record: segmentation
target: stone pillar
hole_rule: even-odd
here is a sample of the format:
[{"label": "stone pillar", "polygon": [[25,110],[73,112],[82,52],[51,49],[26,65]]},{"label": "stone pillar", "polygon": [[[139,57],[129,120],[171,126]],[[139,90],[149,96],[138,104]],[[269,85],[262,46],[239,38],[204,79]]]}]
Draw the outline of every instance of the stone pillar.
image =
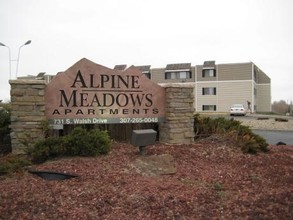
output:
[{"label": "stone pillar", "polygon": [[39,139],[43,138],[43,128],[44,124],[43,124],[46,119],[45,114],[45,104],[44,100],[45,84],[45,80],[37,80],[20,79],[16,80],[10,80],[9,82],[11,86],[11,136],[12,152],[17,154],[22,153],[27,144],[32,144]]},{"label": "stone pillar", "polygon": [[166,118],[165,122],[160,124],[160,141],[163,142],[173,144],[190,144],[194,142],[194,95],[194,83],[177,83],[175,84],[159,84],[163,87],[165,87],[166,95]]}]

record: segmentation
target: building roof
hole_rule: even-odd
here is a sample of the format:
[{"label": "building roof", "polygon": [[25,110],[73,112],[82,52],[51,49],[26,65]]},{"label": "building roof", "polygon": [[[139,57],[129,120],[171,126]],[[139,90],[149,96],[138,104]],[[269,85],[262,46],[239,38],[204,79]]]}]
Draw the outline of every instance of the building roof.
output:
[{"label": "building roof", "polygon": [[203,67],[210,68],[208,67],[213,67],[214,69],[215,65],[215,61],[204,61]]},{"label": "building roof", "polygon": [[142,66],[134,66],[141,71],[143,73],[150,72],[151,65],[146,65]]},{"label": "building roof", "polygon": [[47,72],[40,72],[36,77],[36,79],[44,79],[44,77],[46,73]]},{"label": "building roof", "polygon": [[189,69],[187,70],[191,69],[191,63],[180,63],[176,64],[167,64],[166,68],[167,72],[169,70],[185,70]]},{"label": "building roof", "polygon": [[127,66],[128,65],[123,64],[121,65],[116,65],[114,66],[114,70],[125,70]]}]

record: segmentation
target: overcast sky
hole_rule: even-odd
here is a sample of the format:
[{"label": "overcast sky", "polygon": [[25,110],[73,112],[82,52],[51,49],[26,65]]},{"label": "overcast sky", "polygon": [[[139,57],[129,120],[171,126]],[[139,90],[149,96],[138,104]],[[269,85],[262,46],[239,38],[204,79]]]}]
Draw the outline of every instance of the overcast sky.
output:
[{"label": "overcast sky", "polygon": [[[289,101],[293,99],[293,0],[143,0],[0,0],[0,42],[10,47],[12,60],[17,59],[19,47],[30,39],[32,43],[21,48],[18,72],[18,76],[33,75],[43,72],[54,75],[60,71],[64,71],[84,57],[104,66],[112,68],[117,64],[140,65],[149,65],[153,67],[164,67],[170,63],[191,63],[198,66],[207,60],[215,60],[217,64],[224,63],[253,62],[271,78],[272,90],[272,101],[284,100]],[[0,98],[6,101],[10,100],[9,69],[9,49],[0,46]],[[12,77],[15,77],[17,61],[11,61]]]}]

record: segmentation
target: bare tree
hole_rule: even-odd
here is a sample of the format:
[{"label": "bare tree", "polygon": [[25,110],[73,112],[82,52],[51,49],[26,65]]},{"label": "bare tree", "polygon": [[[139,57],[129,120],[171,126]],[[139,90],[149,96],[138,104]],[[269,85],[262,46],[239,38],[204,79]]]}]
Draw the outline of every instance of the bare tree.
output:
[{"label": "bare tree", "polygon": [[289,109],[289,105],[285,102],[287,101],[281,100],[279,101],[274,101],[272,105],[272,111],[276,113],[284,114],[288,113]]}]

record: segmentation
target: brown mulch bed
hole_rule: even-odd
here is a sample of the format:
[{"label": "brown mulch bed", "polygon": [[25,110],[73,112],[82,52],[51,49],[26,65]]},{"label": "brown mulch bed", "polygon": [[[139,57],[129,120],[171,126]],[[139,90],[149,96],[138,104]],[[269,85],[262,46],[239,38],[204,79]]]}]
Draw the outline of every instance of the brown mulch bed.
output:
[{"label": "brown mulch bed", "polygon": [[7,176],[0,176],[0,219],[142,219],[282,219],[293,219],[293,147],[285,146],[270,146],[270,152],[256,155],[243,154],[229,142],[216,139],[208,139],[192,145],[169,145],[157,144],[146,148],[146,156],[158,154],[168,154],[173,156],[177,173],[170,175],[164,175],[150,176],[137,170],[134,164],[135,160],[140,157],[137,148],[125,143],[113,143],[112,150],[108,155],[92,158],[75,157],[52,160],[40,165],[35,165],[33,169],[44,170],[51,170],[70,173],[79,175],[79,177],[61,181],[48,181],[27,172],[17,173]]}]

